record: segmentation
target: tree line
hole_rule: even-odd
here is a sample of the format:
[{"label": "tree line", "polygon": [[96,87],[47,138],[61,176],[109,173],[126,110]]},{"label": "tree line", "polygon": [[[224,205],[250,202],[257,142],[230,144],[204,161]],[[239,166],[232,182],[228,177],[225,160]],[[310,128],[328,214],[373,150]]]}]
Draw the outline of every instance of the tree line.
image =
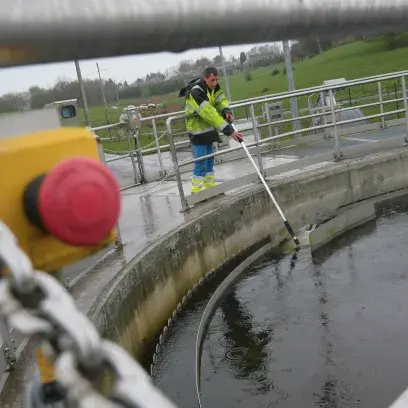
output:
[{"label": "tree line", "polygon": [[[166,94],[177,91],[183,87],[187,81],[199,75],[205,67],[210,65],[221,66],[221,56],[217,55],[213,60],[203,56],[195,60],[183,60],[177,66],[167,69],[164,73],[158,72],[150,73],[143,78],[137,78],[133,83],[117,82],[110,78],[102,83],[103,89],[107,102],[111,106],[118,104],[120,99],[145,98]],[[31,109],[41,109],[48,103],[56,101],[77,98],[81,106],[79,86],[78,81],[70,81],[59,78],[53,87],[44,88],[34,85],[25,92],[4,94],[0,98],[0,113]],[[338,45],[359,40],[382,40],[386,49],[393,49],[408,45],[408,39],[405,33],[388,33],[373,37],[351,37],[345,38],[325,37],[294,41],[291,46],[291,55],[293,61],[301,60],[305,58],[310,58],[328,49]],[[248,53],[243,52],[237,57],[233,55],[226,59],[227,72],[229,73],[241,70],[249,70],[257,67],[277,64],[284,60],[282,48],[277,43],[253,47]],[[84,83],[89,105],[94,106],[100,106],[104,103],[100,80],[93,80],[85,79]]]},{"label": "tree line", "polygon": [[[183,60],[177,66],[167,69],[164,73],[158,72],[151,72],[143,78],[137,78],[133,83],[121,82],[116,82],[111,78],[103,82],[102,87],[99,80],[84,79],[83,83],[90,106],[99,106],[104,104],[102,88],[109,106],[115,105],[120,99],[147,98],[175,92],[185,86],[187,81],[199,75],[205,67],[210,65],[221,66],[221,56],[217,55],[212,59],[203,56],[195,60]],[[41,109],[48,103],[56,101],[77,98],[81,106],[79,85],[77,80],[70,81],[59,78],[52,87],[44,88],[34,85],[25,92],[3,94],[0,98],[0,113],[31,109]],[[232,66],[238,70],[243,69],[243,65],[247,58],[245,53],[241,52],[240,57],[230,56],[226,62],[228,66]],[[253,47],[248,54],[261,54],[267,51],[275,50],[278,55],[281,51],[273,46],[265,46]]]}]

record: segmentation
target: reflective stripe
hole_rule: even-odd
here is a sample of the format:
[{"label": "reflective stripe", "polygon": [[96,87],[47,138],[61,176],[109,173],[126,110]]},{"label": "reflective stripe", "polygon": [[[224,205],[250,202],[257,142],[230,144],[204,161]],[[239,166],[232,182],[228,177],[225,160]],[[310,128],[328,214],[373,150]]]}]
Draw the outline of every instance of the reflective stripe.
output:
[{"label": "reflective stripe", "polygon": [[214,101],[214,103],[217,103],[226,97],[224,95],[222,92]]},{"label": "reflective stripe", "polygon": [[196,176],[195,176],[192,178],[191,185],[196,187],[200,187],[202,186],[204,181],[204,177]]},{"label": "reflective stripe", "polygon": [[203,101],[199,106],[197,110],[197,114],[199,114],[205,107],[206,106],[209,104],[209,101]]},{"label": "reflective stripe", "polygon": [[204,178],[199,176],[193,176],[190,187],[190,191],[193,193],[197,193],[200,192],[203,186],[204,182]]},{"label": "reflective stripe", "polygon": [[204,187],[203,185],[204,189],[206,189],[211,188],[216,186],[216,183],[214,182],[208,182],[204,183]]},{"label": "reflective stripe", "polygon": [[191,91],[195,89],[198,89],[204,92],[206,91],[201,87],[202,86],[196,85],[192,87],[191,90]]},{"label": "reflective stripe", "polygon": [[228,127],[228,123],[225,121],[220,125],[219,129],[222,131],[224,130],[227,125]]},{"label": "reflective stripe", "polygon": [[193,135],[199,135],[203,133],[209,132],[215,130],[215,128],[211,126],[212,127],[203,128],[205,129],[193,130],[194,131],[187,130],[187,132]]},{"label": "reflective stripe", "polygon": [[210,188],[216,186],[215,177],[214,172],[210,172],[206,174],[204,178],[204,189]]},{"label": "reflective stripe", "polygon": [[201,107],[201,110],[204,106],[202,107],[201,106],[205,103],[204,102],[208,102],[206,101],[205,101],[200,105],[196,113],[195,108],[187,101],[186,102],[186,109],[189,109],[194,112],[188,113],[186,113],[186,117],[187,119],[190,118],[199,117],[198,111],[199,113]]},{"label": "reflective stripe", "polygon": [[195,111],[195,107],[191,105],[187,100],[186,102],[186,108],[188,108],[194,111]]},{"label": "reflective stripe", "polygon": [[[190,104],[187,101],[186,103],[186,117],[187,119],[195,117],[195,118],[199,117],[198,113],[196,111],[195,113],[195,108]],[[187,110],[193,111],[191,113],[187,112]]]}]

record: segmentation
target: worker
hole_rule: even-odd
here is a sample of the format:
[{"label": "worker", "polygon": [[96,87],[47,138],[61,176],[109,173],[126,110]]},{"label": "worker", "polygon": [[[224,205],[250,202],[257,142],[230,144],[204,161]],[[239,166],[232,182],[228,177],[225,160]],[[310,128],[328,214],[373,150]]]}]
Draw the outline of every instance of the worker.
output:
[{"label": "worker", "polygon": [[[243,137],[241,133],[237,132],[231,124],[233,120],[232,112],[229,106],[229,102],[219,84],[219,74],[217,68],[213,67],[206,67],[201,78],[197,78],[189,82],[187,86],[180,90],[179,97],[186,97],[185,109],[186,115],[186,130],[192,145],[194,157],[197,158],[214,153],[213,143],[220,141],[219,131],[239,142]],[[216,185],[214,171],[214,157],[195,162],[191,184],[191,193],[194,194]]]}]

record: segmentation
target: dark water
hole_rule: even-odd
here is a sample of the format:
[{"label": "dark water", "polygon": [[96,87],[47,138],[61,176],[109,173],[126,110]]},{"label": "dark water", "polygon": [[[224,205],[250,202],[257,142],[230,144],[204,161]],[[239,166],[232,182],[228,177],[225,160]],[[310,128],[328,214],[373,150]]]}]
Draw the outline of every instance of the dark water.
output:
[{"label": "dark water", "polygon": [[[202,362],[202,400],[204,408],[269,407],[289,408],[302,407],[388,407],[408,385],[408,214],[385,211],[379,219],[345,235],[312,257],[307,249],[300,250],[294,263],[290,255],[269,255],[258,261],[225,299],[215,314],[205,341]],[[201,314],[214,288],[208,288],[174,325],[159,355],[153,372],[154,381],[180,408],[198,407],[195,387],[194,362],[196,336]]]}]

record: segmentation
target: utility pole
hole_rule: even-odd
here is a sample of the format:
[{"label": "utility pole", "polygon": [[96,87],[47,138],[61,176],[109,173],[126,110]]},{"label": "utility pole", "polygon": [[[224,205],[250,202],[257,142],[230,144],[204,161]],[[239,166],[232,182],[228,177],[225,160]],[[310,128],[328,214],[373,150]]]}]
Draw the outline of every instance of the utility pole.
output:
[{"label": "utility pole", "polygon": [[85,90],[84,86],[80,67],[79,62],[78,60],[75,60],[75,63],[78,81],[80,89],[81,98],[82,100],[85,118],[86,124],[87,127],[91,127],[91,119],[90,117],[88,104]]},{"label": "utility pole", "polygon": [[319,37],[317,37],[317,42],[319,55],[320,54],[322,53],[322,50]]},{"label": "utility pole", "polygon": [[[286,73],[288,84],[288,91],[295,91],[295,86],[293,73],[291,59],[290,50],[288,41],[283,41],[283,48],[285,59]],[[297,98],[295,97],[290,98],[291,112],[292,118],[294,119],[299,117],[298,105],[297,104]],[[299,120],[293,120],[293,130],[300,130],[300,124]],[[295,135],[300,137],[300,134]]]},{"label": "utility pole", "polygon": [[223,75],[225,79],[226,89],[227,97],[230,102],[231,100],[231,96],[229,82],[226,70],[224,57],[223,56],[222,48],[223,47],[219,46],[219,50],[221,59]]},{"label": "utility pole", "polygon": [[98,72],[99,80],[101,88],[102,95],[104,103],[105,109],[106,118],[107,124],[109,124],[107,111],[108,111],[106,98],[104,89],[104,85],[102,80],[100,72],[99,65],[97,62],[96,64]]},{"label": "utility pole", "polygon": [[114,79],[114,83],[116,94],[116,99],[119,100],[118,86],[115,80]]}]

